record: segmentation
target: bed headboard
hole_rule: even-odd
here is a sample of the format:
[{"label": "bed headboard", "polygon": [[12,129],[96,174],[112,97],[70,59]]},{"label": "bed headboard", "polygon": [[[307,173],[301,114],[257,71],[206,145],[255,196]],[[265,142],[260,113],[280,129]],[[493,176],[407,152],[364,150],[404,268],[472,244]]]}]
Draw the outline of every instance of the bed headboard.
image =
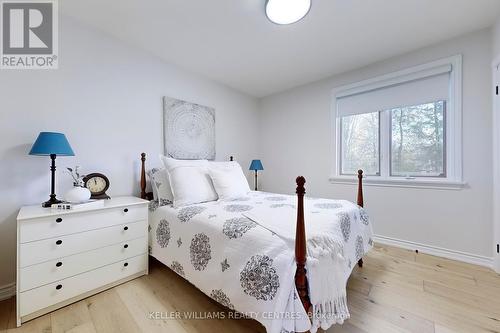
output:
[{"label": "bed headboard", "polygon": [[[153,200],[153,192],[146,192],[147,179],[146,178],[146,170],[145,166],[146,158],[146,153],[141,153],[141,160],[140,183],[140,190],[141,188],[140,196],[142,199]],[[362,182],[363,176],[363,171],[358,169],[358,186],[357,199],[357,203],[360,207],[364,207],[363,188]],[[234,157],[230,155],[230,161],[234,161]]]},{"label": "bed headboard", "polygon": [[[146,153],[141,153],[141,161],[140,182],[140,197],[143,199],[149,200],[153,200],[153,193],[151,192],[146,192],[147,185],[146,170],[145,164],[146,160]],[[230,161],[234,161],[234,157],[230,155]]]}]

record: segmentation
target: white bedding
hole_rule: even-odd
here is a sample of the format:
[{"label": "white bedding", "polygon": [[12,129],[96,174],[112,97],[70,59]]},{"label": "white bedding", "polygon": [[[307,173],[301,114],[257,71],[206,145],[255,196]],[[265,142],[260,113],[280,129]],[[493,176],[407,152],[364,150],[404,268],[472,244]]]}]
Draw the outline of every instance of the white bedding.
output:
[{"label": "white bedding", "polygon": [[[170,205],[160,207],[153,201],[150,206],[150,254],[196,286],[206,294],[223,305],[248,315],[262,323],[269,333],[315,330],[319,324],[330,325],[335,322],[342,322],[343,318],[330,318],[326,321],[317,321],[313,328],[296,294],[294,279],[296,267],[294,257],[294,238],[286,236],[296,223],[296,205],[297,197],[263,192],[252,192],[239,200],[209,202],[175,209]],[[346,282],[355,264],[372,246],[372,229],[365,211],[350,202],[305,197],[305,221],[308,238],[308,251],[312,250],[308,230],[312,233],[314,225],[332,238],[340,241],[340,252],[335,271],[343,278],[340,283],[344,296]],[[269,221],[258,217],[267,210],[277,224],[286,226],[273,228]],[[322,294],[320,285],[309,293]],[[314,259],[309,257],[309,265]]]}]

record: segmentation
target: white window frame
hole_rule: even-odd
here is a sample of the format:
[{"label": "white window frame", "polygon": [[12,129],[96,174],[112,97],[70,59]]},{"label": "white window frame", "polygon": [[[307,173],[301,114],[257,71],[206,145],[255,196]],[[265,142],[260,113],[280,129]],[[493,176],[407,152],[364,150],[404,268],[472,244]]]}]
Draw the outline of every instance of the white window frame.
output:
[{"label": "white window frame", "polygon": [[[340,120],[337,116],[337,99],[343,97],[392,86],[431,76],[435,72],[439,72],[443,66],[451,66],[449,93],[449,99],[446,104],[445,127],[446,177],[402,177],[390,176],[389,164],[382,161],[390,159],[390,146],[389,129],[387,128],[389,113],[385,112],[380,112],[380,172],[381,176],[366,176],[363,182],[367,185],[397,187],[431,188],[440,189],[461,189],[465,187],[462,171],[462,54],[449,57],[355,83],[335,88],[332,92],[332,105],[331,110],[332,128],[333,168],[330,178],[331,183],[351,184],[357,181],[357,176],[341,175],[341,143]],[[387,159],[382,158],[387,155]]]}]

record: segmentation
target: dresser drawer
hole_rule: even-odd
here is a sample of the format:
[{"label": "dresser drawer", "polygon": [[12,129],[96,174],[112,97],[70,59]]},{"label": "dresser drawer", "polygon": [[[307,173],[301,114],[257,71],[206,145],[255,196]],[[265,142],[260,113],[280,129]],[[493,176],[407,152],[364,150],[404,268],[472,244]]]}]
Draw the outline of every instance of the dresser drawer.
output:
[{"label": "dresser drawer", "polygon": [[91,250],[137,238],[147,237],[147,220],[142,221],[125,224],[89,231],[53,238],[21,244],[19,247],[19,264],[21,268],[32,265],[56,259]]},{"label": "dresser drawer", "polygon": [[19,302],[20,316],[25,316],[39,310],[85,293],[127,277],[134,274],[147,270],[147,255],[141,255],[106,266],[75,276],[65,279],[37,288],[26,291],[19,294]]},{"label": "dresser drawer", "polygon": [[126,223],[147,219],[148,211],[144,205],[137,205],[139,206],[121,207],[113,208],[96,211],[78,212],[74,212],[29,220],[23,220],[19,227],[19,242],[23,243],[65,235]]},{"label": "dresser drawer", "polygon": [[143,254],[147,254],[148,241],[146,237],[136,239],[73,255],[26,267],[20,269],[19,290],[22,292],[56,281],[60,280],[89,271],[100,267]]}]

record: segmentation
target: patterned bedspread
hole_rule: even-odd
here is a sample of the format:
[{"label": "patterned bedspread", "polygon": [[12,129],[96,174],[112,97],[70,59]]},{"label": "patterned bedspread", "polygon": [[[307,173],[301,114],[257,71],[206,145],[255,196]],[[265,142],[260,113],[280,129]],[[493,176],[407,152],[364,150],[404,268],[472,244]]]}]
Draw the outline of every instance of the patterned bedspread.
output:
[{"label": "patterned bedspread", "polygon": [[[150,229],[149,236],[150,254],[189,281],[206,294],[224,306],[248,315],[262,323],[269,333],[277,333],[290,331],[290,319],[295,330],[307,330],[311,325],[297,297],[294,282],[295,269],[294,252],[294,244],[271,230],[244,216],[244,212],[250,212],[257,207],[263,207],[274,210],[287,209],[295,209],[297,197],[263,192],[251,192],[248,196],[231,202],[223,201],[203,203],[175,209],[170,205],[160,205],[156,202],[151,202],[149,219]],[[364,210],[347,201],[305,198],[306,224],[315,222],[314,214],[331,216],[332,230],[341,230],[344,245],[343,254],[346,267],[339,267],[346,275],[346,281],[355,264],[372,246],[372,235],[371,226]],[[294,309],[301,314],[290,317],[287,313]],[[297,220],[278,222],[295,224]]]}]

